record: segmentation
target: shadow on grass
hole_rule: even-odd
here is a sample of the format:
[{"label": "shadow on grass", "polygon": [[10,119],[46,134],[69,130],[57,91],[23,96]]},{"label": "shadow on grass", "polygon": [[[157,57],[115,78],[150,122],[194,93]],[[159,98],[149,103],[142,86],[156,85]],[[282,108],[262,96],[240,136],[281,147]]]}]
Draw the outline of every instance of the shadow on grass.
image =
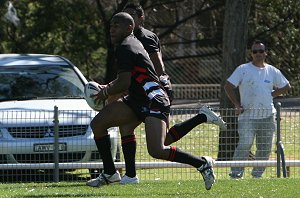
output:
[{"label": "shadow on grass", "polygon": [[[2,183],[31,182],[54,182],[55,179],[53,170],[0,170],[0,182]],[[70,181],[74,182],[79,181],[86,181],[90,179],[90,175],[88,174],[77,174],[79,173],[74,174],[72,171],[68,170],[60,170],[59,175],[59,181]]]}]

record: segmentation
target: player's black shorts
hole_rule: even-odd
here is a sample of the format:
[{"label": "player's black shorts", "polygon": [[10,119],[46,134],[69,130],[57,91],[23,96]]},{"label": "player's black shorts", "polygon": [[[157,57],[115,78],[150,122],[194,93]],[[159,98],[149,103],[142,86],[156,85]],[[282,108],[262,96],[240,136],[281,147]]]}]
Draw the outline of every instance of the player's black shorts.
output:
[{"label": "player's black shorts", "polygon": [[128,95],[124,97],[123,96],[122,101],[130,107],[134,112],[140,121],[145,121],[145,118],[151,116],[151,117],[155,117],[164,121],[167,123],[168,123],[168,118],[170,114],[170,106],[168,103],[160,102],[156,101],[158,100],[151,100],[151,104],[150,102],[149,105],[142,104],[142,103],[133,99],[129,96]]}]

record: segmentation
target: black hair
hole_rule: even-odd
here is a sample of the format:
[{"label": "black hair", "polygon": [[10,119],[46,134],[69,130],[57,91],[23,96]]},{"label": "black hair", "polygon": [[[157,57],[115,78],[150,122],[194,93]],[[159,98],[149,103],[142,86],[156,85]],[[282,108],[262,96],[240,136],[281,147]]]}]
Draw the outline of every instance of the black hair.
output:
[{"label": "black hair", "polygon": [[266,46],[262,40],[256,39],[252,42],[252,45],[261,44],[266,47]]},{"label": "black hair", "polygon": [[129,8],[135,10],[137,14],[139,17],[144,16],[144,11],[141,5],[139,4],[130,3],[126,5],[124,9]]},{"label": "black hair", "polygon": [[252,45],[257,44],[263,44],[264,46],[264,43],[260,40],[257,39],[253,41]]},{"label": "black hair", "polygon": [[266,46],[263,41],[259,40],[260,39],[255,39],[252,43],[251,47],[256,44],[262,44],[265,48],[265,50],[267,50]]}]

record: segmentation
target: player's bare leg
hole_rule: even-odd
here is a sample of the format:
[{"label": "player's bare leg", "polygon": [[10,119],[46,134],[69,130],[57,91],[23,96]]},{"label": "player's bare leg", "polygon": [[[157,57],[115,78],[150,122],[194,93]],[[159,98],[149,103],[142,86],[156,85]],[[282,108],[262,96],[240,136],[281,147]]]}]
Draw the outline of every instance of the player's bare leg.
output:
[{"label": "player's bare leg", "polygon": [[110,138],[107,129],[114,126],[120,126],[125,125],[129,123],[135,123],[138,121],[136,116],[132,110],[125,104],[121,101],[117,101],[104,107],[94,118],[91,123],[91,125],[94,135],[95,142],[99,152],[102,158],[104,171],[100,175],[99,177],[91,180],[86,183],[88,186],[97,187],[105,185],[119,183],[121,179],[120,173],[116,170],[114,163],[113,158],[110,151],[111,146],[110,143]]},{"label": "player's bare leg", "polygon": [[215,181],[215,175],[213,169],[213,159],[210,157],[197,157],[190,154],[184,152],[174,146],[165,146],[164,144],[166,133],[167,124],[164,121],[154,117],[147,117],[145,121],[145,126],[147,145],[148,151],[151,156],[155,158],[178,162],[181,163],[188,164],[195,167],[199,171],[203,177],[205,184],[205,189],[210,190],[213,185]]},{"label": "player's bare leg", "polygon": [[166,122],[165,122],[160,119],[153,117],[147,117],[145,121],[145,128],[147,144],[147,148],[150,155],[155,158],[168,160],[168,159],[170,152],[170,147],[164,145],[165,138],[166,134],[167,126]]}]

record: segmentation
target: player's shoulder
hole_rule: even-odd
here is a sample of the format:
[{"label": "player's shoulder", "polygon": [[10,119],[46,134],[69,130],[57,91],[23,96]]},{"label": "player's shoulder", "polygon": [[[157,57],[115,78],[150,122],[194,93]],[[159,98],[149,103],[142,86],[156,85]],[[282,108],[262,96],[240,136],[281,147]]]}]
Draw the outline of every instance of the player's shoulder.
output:
[{"label": "player's shoulder", "polygon": [[118,46],[121,48],[127,48],[131,46],[135,45],[140,42],[133,34],[128,36],[121,42],[122,43]]},{"label": "player's shoulder", "polygon": [[158,36],[153,32],[143,27],[141,27],[135,34],[138,38],[149,39],[158,39]]},{"label": "player's shoulder", "polygon": [[116,52],[117,50],[118,54],[122,54],[135,53],[139,51],[143,51],[144,49],[144,48],[142,44],[134,35],[131,35],[129,36],[123,40],[121,44],[117,47]]},{"label": "player's shoulder", "polygon": [[125,45],[136,42],[137,39],[136,38],[134,35],[135,34],[131,34],[125,38],[122,42],[121,45]]},{"label": "player's shoulder", "polygon": [[141,30],[145,35],[149,35],[157,37],[157,35],[153,32],[148,29],[144,28],[141,28]]}]

